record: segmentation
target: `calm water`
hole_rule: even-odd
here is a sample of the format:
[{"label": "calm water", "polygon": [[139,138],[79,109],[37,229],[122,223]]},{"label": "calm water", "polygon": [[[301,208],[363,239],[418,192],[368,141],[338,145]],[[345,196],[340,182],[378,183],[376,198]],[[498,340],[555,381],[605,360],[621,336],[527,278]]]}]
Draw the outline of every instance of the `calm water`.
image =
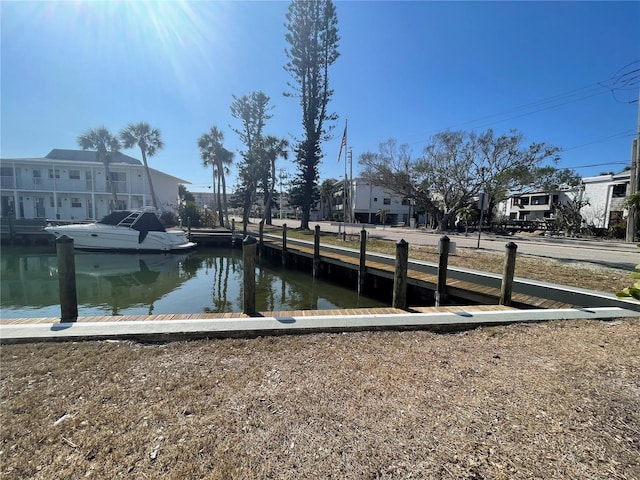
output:
[{"label": "calm water", "polygon": [[[80,316],[223,312],[242,312],[242,254],[240,250],[224,249],[200,249],[186,254],[154,254],[76,253],[75,260],[78,308]],[[0,251],[0,318],[36,317],[60,317],[56,254],[54,250],[34,247],[3,247]],[[314,280],[309,272],[285,270],[279,266],[262,260],[256,269],[256,306],[258,311],[371,307],[386,306],[380,302],[326,281]]]}]

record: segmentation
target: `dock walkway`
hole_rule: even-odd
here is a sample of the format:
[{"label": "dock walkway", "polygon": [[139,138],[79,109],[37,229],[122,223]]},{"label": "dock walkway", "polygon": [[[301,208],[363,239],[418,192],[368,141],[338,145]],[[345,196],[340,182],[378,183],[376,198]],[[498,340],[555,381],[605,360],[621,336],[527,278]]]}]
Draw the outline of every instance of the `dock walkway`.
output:
[{"label": "dock walkway", "polygon": [[540,309],[520,310],[495,306],[420,307],[413,313],[395,309],[364,309],[321,311],[268,312],[251,317],[243,314],[208,314],[94,317],[80,317],[74,322],[61,322],[56,318],[5,320],[0,322],[0,344],[54,341],[107,340],[127,340],[161,342],[204,338],[257,337],[255,336],[375,330],[418,330],[451,331],[486,326],[545,321],[564,319],[616,319],[628,317],[640,317],[640,312],[614,307],[586,309]]},{"label": "dock walkway", "polygon": [[[604,297],[593,299],[574,288],[554,286],[537,282],[527,282],[519,281],[514,284],[511,305],[518,308],[575,308],[599,306],[619,306],[615,299]],[[447,295],[470,303],[497,304],[500,298],[500,276],[493,274],[467,272],[449,267],[447,277]],[[407,275],[409,285],[435,291],[438,281],[437,266],[410,260]],[[347,248],[322,245],[320,251],[320,261],[357,271],[359,267],[359,252]],[[367,253],[366,264],[366,274],[393,279],[395,268],[394,257]],[[287,254],[300,256],[313,259],[313,245],[305,241],[288,239],[287,244]],[[282,251],[282,238],[275,235],[264,235],[263,247]]]}]

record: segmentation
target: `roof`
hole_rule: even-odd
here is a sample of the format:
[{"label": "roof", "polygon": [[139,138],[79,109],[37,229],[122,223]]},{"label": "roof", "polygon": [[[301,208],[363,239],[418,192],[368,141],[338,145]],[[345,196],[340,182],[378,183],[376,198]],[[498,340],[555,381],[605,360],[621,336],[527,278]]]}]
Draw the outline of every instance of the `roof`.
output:
[{"label": "roof", "polygon": [[[97,152],[88,150],[53,149],[44,157],[48,159],[55,160],[76,161],[101,163],[97,158]],[[111,163],[122,163],[136,165],[142,165],[141,161],[117,151]]]}]

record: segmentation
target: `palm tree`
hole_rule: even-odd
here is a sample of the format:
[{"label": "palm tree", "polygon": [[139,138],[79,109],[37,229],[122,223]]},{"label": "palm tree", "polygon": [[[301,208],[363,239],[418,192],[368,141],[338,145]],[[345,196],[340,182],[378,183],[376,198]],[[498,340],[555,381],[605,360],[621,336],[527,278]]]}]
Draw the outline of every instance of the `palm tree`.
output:
[{"label": "palm tree", "polygon": [[130,123],[118,133],[125,149],[129,149],[136,145],[140,148],[141,153],[148,181],[154,209],[158,210],[158,204],[153,185],[147,161],[147,156],[152,157],[156,152],[164,147],[161,137],[161,133],[159,129],[153,128],[146,122],[140,122],[136,124]]},{"label": "palm tree", "polygon": [[289,144],[287,140],[276,137],[272,135],[268,135],[263,138],[259,149],[261,160],[268,163],[269,171],[263,180],[265,197],[265,207],[262,218],[262,221],[270,225],[272,224],[271,211],[271,204],[276,181],[276,160],[281,157],[286,160],[288,157],[288,150]]},{"label": "palm tree", "polygon": [[376,213],[379,218],[380,218],[381,222],[383,225],[383,229],[385,228],[386,224],[387,216],[389,212],[388,210],[384,209],[378,209],[377,213]]},{"label": "palm tree", "polygon": [[119,152],[120,144],[117,138],[113,135],[104,127],[100,127],[96,129],[91,129],[77,137],[78,145],[84,150],[95,150],[97,159],[103,163],[105,170],[105,179],[107,183],[107,187],[110,191],[112,195],[112,201],[109,210],[112,211],[118,203],[116,189],[110,173],[109,164],[115,154]]},{"label": "palm tree", "polygon": [[[224,226],[225,218],[228,224],[228,206],[227,202],[225,172],[228,170],[226,166],[231,164],[233,159],[233,153],[223,147],[222,143],[224,139],[224,134],[216,126],[212,126],[209,132],[202,135],[198,140],[198,144],[201,158],[205,167],[211,166],[213,170],[213,181],[212,188],[215,188],[217,181],[219,186],[217,190],[217,203],[219,207],[219,221],[221,226]],[[219,200],[222,193],[222,201]]]}]

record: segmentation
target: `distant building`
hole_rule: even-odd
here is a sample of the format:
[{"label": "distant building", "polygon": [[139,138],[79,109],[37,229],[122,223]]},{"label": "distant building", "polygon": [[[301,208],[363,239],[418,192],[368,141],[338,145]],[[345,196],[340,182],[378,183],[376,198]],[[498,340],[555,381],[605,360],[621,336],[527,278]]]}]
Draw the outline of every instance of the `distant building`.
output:
[{"label": "distant building", "polygon": [[582,190],[580,187],[573,187],[545,192],[530,192],[512,196],[506,200],[499,203],[497,207],[498,214],[511,220],[534,221],[554,218],[555,208],[561,204],[566,204],[580,198]]},{"label": "distant building", "polygon": [[[378,224],[382,223],[381,211],[385,211],[386,224],[393,225],[401,224],[409,226],[414,212],[410,200],[389,190],[371,183],[361,178],[354,178],[351,182],[347,182],[346,220],[356,223],[369,223]],[[332,220],[343,220],[344,203],[343,199],[344,181],[337,182],[336,200],[332,208]],[[353,202],[348,201],[353,196]]]},{"label": "distant building", "polygon": [[582,208],[581,213],[587,224],[591,225],[597,228],[607,229],[612,225],[621,221],[625,218],[628,212],[624,209],[622,205],[626,196],[630,194],[630,171],[629,170],[616,174],[610,174],[584,178],[582,182],[584,188],[583,199],[590,204]]},{"label": "distant building", "polygon": [[623,207],[624,198],[630,193],[630,171],[625,171],[617,174],[610,174],[583,178],[579,186],[547,192],[532,192],[513,196],[498,205],[498,213],[512,220],[527,220],[531,221],[549,219],[553,219],[556,205],[577,200],[589,203],[580,210],[585,226],[598,229],[606,229],[626,218],[627,212]]},{"label": "distant building", "polygon": [[[109,213],[109,206],[112,201],[112,195],[108,188],[103,163],[97,159],[97,152],[91,151],[54,149],[43,158],[0,158],[0,215],[23,219],[44,218],[67,220],[89,220],[98,219]],[[118,201],[115,209],[132,209],[153,206],[145,169],[141,161],[118,152],[108,166],[114,182]],[[178,205],[178,185],[190,183],[151,168],[150,172],[159,208],[176,213]]]}]

